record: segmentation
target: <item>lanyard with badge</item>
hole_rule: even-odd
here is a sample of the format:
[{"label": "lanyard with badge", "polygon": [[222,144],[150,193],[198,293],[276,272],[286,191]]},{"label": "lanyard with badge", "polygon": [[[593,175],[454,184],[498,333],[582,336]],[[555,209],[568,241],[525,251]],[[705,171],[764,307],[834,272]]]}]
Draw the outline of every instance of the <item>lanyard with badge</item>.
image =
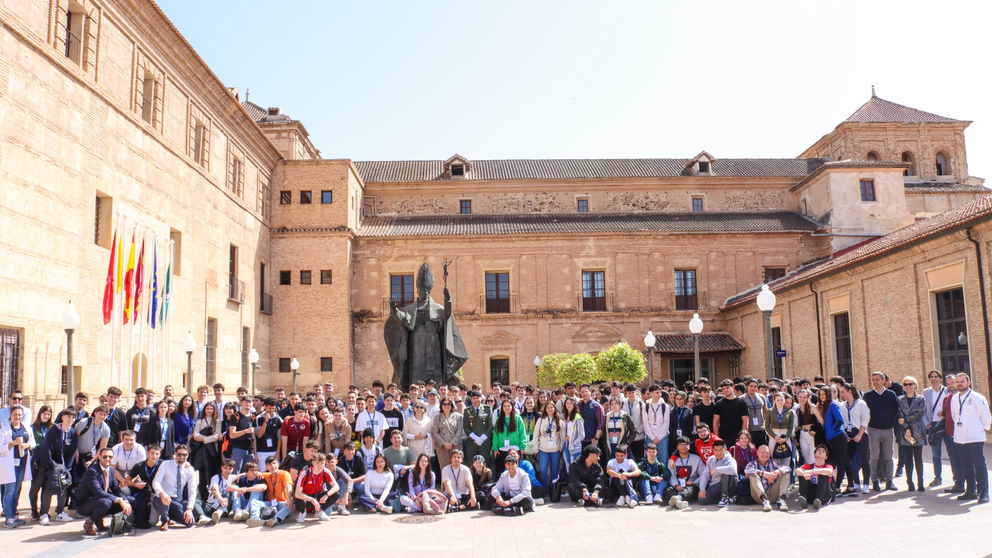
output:
[{"label": "lanyard with badge", "polygon": [[967,396],[962,400],[959,394],[959,409],[958,420],[956,425],[960,427],[964,427],[963,426],[962,418],[964,405],[966,404],[972,393],[972,390],[969,390]]},{"label": "lanyard with badge", "polygon": [[621,429],[617,424],[618,422],[622,422],[622,417],[614,415],[609,418],[612,424],[610,428],[611,433],[610,437],[610,441],[611,445],[615,445],[619,443],[619,433]]},{"label": "lanyard with badge", "polygon": [[[678,465],[679,473],[683,469],[688,467],[688,457],[684,458],[680,457],[680,462]],[[686,486],[687,478],[690,473],[687,470],[685,478],[680,474],[678,474],[678,482],[680,486],[684,487]]]},{"label": "lanyard with badge", "polygon": [[144,424],[148,410],[149,409],[145,408],[136,413],[134,429],[136,433],[140,432],[142,424]]},{"label": "lanyard with badge", "polygon": [[[676,426],[676,436],[681,437],[683,432],[681,428],[681,417],[685,411],[685,407],[678,407],[678,410]],[[663,404],[659,405],[660,408]]]},{"label": "lanyard with badge", "polygon": [[554,423],[549,417],[547,420],[547,426],[545,430],[548,442],[547,442],[550,447],[555,448],[555,441],[553,437]]},{"label": "lanyard with badge", "polygon": [[459,490],[459,482],[461,471],[461,466],[457,469],[458,471],[456,475],[455,469],[452,465],[452,474],[454,482],[453,484],[453,488],[456,494],[456,498],[461,498],[461,493]]}]

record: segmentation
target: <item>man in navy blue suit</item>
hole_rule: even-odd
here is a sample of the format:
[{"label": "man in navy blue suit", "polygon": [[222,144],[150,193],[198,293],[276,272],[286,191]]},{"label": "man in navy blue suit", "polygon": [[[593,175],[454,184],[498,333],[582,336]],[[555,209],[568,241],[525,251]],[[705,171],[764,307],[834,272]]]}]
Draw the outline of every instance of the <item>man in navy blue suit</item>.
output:
[{"label": "man in navy blue suit", "polygon": [[130,496],[123,495],[113,472],[112,461],[114,451],[110,448],[104,448],[99,451],[99,459],[86,470],[79,484],[76,494],[78,515],[86,517],[84,524],[84,534],[89,535],[96,535],[98,527],[102,525],[105,516],[121,512],[131,516],[134,499]]}]

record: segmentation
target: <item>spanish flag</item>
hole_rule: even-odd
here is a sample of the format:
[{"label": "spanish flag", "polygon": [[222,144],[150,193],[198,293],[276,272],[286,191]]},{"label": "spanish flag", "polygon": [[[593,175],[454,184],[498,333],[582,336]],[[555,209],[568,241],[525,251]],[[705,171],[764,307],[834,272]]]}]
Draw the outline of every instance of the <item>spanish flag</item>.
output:
[{"label": "spanish flag", "polygon": [[115,229],[113,240],[108,271],[102,305],[103,309],[103,316],[105,325],[111,322],[113,313],[115,290],[115,258],[117,251],[117,232]]},{"label": "spanish flag", "polygon": [[140,305],[140,299],[143,289],[143,284],[145,280],[144,275],[144,251],[145,247],[144,236],[138,259],[136,277],[134,299],[134,319],[133,324],[137,323]]},{"label": "spanish flag", "polygon": [[123,323],[127,323],[130,319],[130,312],[132,304],[132,299],[134,291],[135,253],[136,230],[136,226],[132,238],[132,242],[130,248],[127,266],[124,279],[124,285],[126,296],[126,301],[123,309],[124,313],[124,318]]},{"label": "spanish flag", "polygon": [[116,269],[115,294],[119,294],[123,286],[123,277],[122,273],[123,263],[123,252],[124,236],[126,233],[126,222],[125,220],[124,229],[120,238],[120,242],[117,246]]}]

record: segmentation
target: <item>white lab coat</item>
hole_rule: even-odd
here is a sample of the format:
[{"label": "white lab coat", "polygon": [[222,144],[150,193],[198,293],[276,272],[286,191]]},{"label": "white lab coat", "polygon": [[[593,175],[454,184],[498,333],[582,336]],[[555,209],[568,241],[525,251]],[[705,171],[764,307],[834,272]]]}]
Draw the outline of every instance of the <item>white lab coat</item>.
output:
[{"label": "white lab coat", "polygon": [[[10,428],[9,424],[0,428],[0,484],[9,484],[15,482],[14,467],[15,451],[9,445],[13,438],[11,426]],[[30,482],[32,478],[30,462],[31,456],[31,451],[21,459],[27,460],[23,481]],[[25,427],[31,450],[33,450],[35,446],[34,436],[29,425],[22,423]]]}]

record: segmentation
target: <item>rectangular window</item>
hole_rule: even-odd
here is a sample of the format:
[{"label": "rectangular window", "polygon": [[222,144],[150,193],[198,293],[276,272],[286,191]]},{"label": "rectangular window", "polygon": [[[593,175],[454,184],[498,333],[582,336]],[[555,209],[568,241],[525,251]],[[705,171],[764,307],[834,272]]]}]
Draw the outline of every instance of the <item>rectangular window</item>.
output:
[{"label": "rectangular window", "polygon": [[170,238],[174,247],[174,251],[172,261],[172,273],[177,276],[181,276],[182,260],[182,233],[175,229],[170,229]]},{"label": "rectangular window", "polygon": [[588,200],[584,199],[580,199],[578,200],[577,201],[577,211],[580,212],[588,212]]},{"label": "rectangular window", "polygon": [[692,212],[703,212],[703,199],[695,196],[692,200]]},{"label": "rectangular window", "polygon": [[320,357],[320,372],[329,372],[333,371],[333,361],[332,357]]},{"label": "rectangular window", "polygon": [[968,348],[968,337],[963,289],[960,287],[953,289],[935,293],[936,301],[939,346],[941,367],[944,374],[965,372],[970,374],[970,364]]},{"label": "rectangular window", "polygon": [[509,290],[508,273],[485,273],[486,289],[486,314],[499,313],[510,313],[510,299]]},{"label": "rectangular window", "polygon": [[292,196],[292,191],[280,191],[280,204],[285,205],[291,204]]},{"label": "rectangular window", "polygon": [[768,283],[783,277],[786,275],[786,268],[764,268],[764,283]]},{"label": "rectangular window", "polygon": [[460,214],[472,214],[472,200],[460,200]]},{"label": "rectangular window", "polygon": [[229,248],[229,299],[240,303],[244,301],[244,282],[238,279],[238,248],[232,244]]},{"label": "rectangular window", "polygon": [[876,201],[874,186],[873,180],[868,179],[860,180],[860,187],[861,197],[862,201]]},{"label": "rectangular window", "polygon": [[414,302],[414,275],[393,275],[390,277],[391,283],[391,297],[395,299],[397,306],[404,306]]},{"label": "rectangular window", "polygon": [[205,143],[204,145],[206,129],[203,123],[196,121],[195,126],[193,152],[193,160],[202,166],[205,166],[206,159],[205,154]]},{"label": "rectangular window", "polygon": [[311,270],[300,270],[300,285],[311,285]]},{"label": "rectangular window", "polygon": [[206,366],[206,384],[209,385],[216,383],[216,347],[217,325],[217,320],[212,318],[208,318],[206,336],[205,350]]},{"label": "rectangular window", "polygon": [[113,199],[97,190],[95,200],[94,227],[94,243],[99,246],[110,249],[113,241],[113,229],[114,225],[113,208]]},{"label": "rectangular window", "polygon": [[238,156],[232,156],[229,180],[229,187],[232,192],[238,196],[241,197],[243,193],[243,188],[244,166],[243,161]]},{"label": "rectangular window", "polygon": [[333,191],[321,191],[321,204],[329,204],[333,203]]},{"label": "rectangular window", "polygon": [[[670,377],[680,388],[687,381],[698,382],[699,378],[695,378],[695,362],[693,358],[681,359],[670,359]],[[714,358],[700,357],[700,372],[702,377],[708,379],[712,386],[714,381],[713,376]]]},{"label": "rectangular window", "polygon": [[312,204],[312,191],[300,191],[300,197],[299,204]]},{"label": "rectangular window", "polygon": [[837,375],[842,376],[847,382],[853,382],[853,365],[849,319],[849,314],[845,312],[836,314],[833,317],[835,347],[836,369]]},{"label": "rectangular window", "polygon": [[332,270],[321,270],[320,275],[320,283],[327,285],[332,284]]},{"label": "rectangular window", "polygon": [[694,310],[698,309],[698,301],[696,283],[696,270],[675,270],[675,288],[676,310]]},{"label": "rectangular window", "polygon": [[280,285],[291,285],[291,271],[282,270],[284,271],[280,271]]},{"label": "rectangular window", "polygon": [[708,162],[703,161],[699,161],[698,166],[700,175],[701,174],[708,174],[710,171],[710,163]]},{"label": "rectangular window", "polygon": [[242,327],[241,352],[241,385],[246,387],[250,385],[250,365],[249,361],[250,343],[250,331],[248,327]]},{"label": "rectangular window", "polygon": [[278,369],[280,373],[291,373],[291,358],[279,358],[279,362]]},{"label": "rectangular window", "polygon": [[462,164],[451,164],[451,176],[465,176],[465,166]]},{"label": "rectangular window", "polygon": [[606,311],[605,280],[605,272],[601,271],[582,271],[582,287],[583,311]]},{"label": "rectangular window", "polygon": [[0,388],[4,402],[8,401],[11,392],[16,389],[20,389],[23,350],[22,341],[22,330],[0,326]]},{"label": "rectangular window", "polygon": [[149,124],[153,124],[155,90],[156,84],[153,74],[147,70],[143,70],[144,74],[144,78],[142,84],[141,101],[141,116],[144,121]]},{"label": "rectangular window", "polygon": [[65,12],[64,27],[65,56],[77,65],[81,65],[82,55],[82,44],[84,16],[82,13],[75,13],[70,10]]},{"label": "rectangular window", "polygon": [[[778,351],[782,349],[782,332],[781,327],[772,328],[772,345],[773,355],[776,355]],[[783,357],[773,356],[773,377],[781,379],[783,378]]]},{"label": "rectangular window", "polygon": [[490,358],[490,379],[489,386],[498,383],[504,386],[510,385],[509,364],[509,359],[503,358]]}]

